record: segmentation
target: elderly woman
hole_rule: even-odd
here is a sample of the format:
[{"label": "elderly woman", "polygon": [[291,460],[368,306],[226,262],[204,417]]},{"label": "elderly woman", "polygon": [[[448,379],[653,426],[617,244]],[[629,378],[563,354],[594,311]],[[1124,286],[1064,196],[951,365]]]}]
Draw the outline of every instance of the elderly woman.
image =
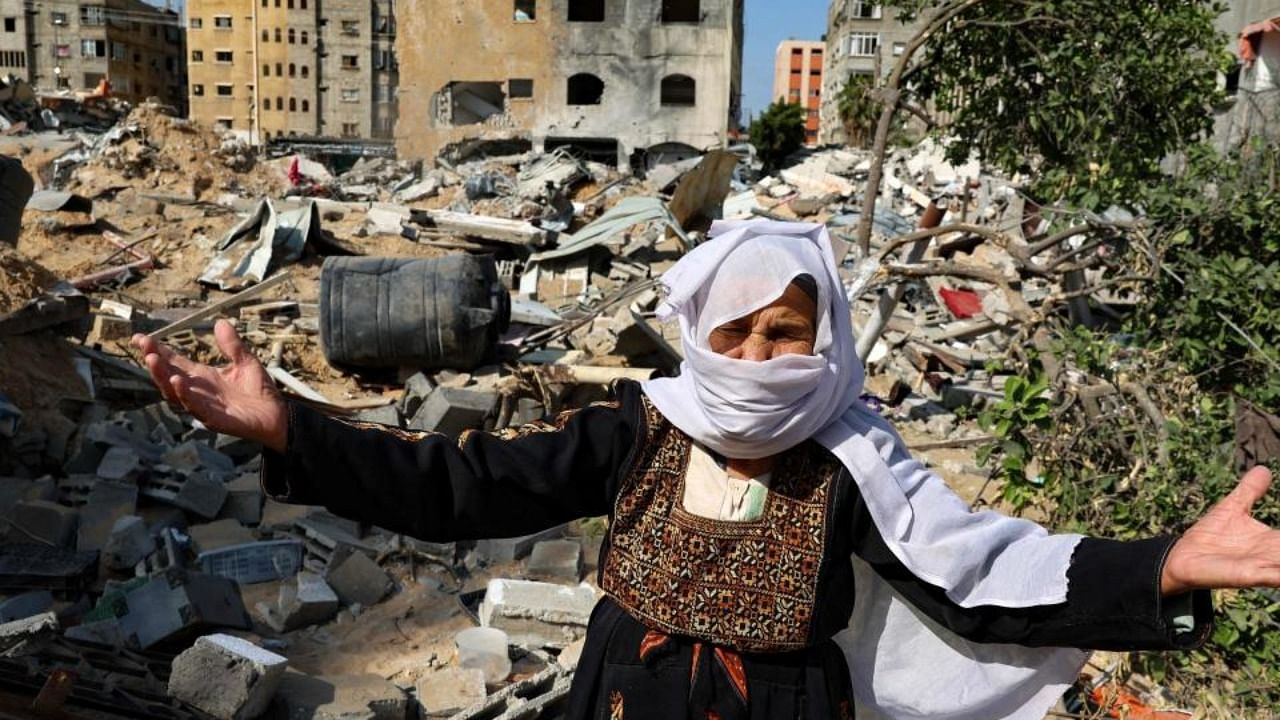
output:
[{"label": "elderly woman", "polygon": [[864,375],[854,349],[849,310],[824,228],[819,225],[760,222],[713,227],[714,239],[693,250],[663,277],[668,293],[661,313],[680,322],[685,360],[678,378],[615,385],[615,399],[520,429],[452,438],[335,419],[283,399],[227,323],[215,332],[231,364],[219,370],[196,364],[141,336],[136,340],[161,391],[212,428],[264,443],[263,488],[278,500],[323,505],[336,513],[430,541],[525,535],[578,517],[608,515],[611,521],[598,566],[602,600],[593,612],[567,718],[812,718],[1039,718],[1084,663],[1082,648],[1179,649],[1203,644],[1212,624],[1208,588],[1280,585],[1280,535],[1248,517],[1271,478],[1260,468],[1183,536],[1124,542],[1050,534],[1033,523],[969,509],[909,453],[889,425],[859,400]]}]

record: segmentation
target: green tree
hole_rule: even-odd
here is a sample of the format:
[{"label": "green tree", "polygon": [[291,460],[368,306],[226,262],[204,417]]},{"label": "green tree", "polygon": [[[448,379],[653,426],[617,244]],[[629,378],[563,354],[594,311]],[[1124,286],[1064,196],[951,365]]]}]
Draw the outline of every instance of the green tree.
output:
[{"label": "green tree", "polygon": [[850,146],[863,147],[868,145],[872,137],[880,108],[879,102],[874,92],[873,79],[871,75],[863,74],[854,74],[841,88],[836,99],[837,111]]},{"label": "green tree", "polygon": [[802,146],[805,138],[805,125],[808,111],[800,104],[787,103],[780,100],[773,103],[753,121],[749,129],[749,138],[762,159],[766,172],[772,172],[778,167],[782,160]]}]

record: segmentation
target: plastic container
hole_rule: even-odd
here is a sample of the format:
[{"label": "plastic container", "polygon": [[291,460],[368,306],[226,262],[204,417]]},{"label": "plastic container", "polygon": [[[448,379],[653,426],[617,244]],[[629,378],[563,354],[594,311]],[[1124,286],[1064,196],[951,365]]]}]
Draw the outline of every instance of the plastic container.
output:
[{"label": "plastic container", "polygon": [[381,368],[400,367],[471,370],[491,358],[510,318],[510,296],[499,279],[492,256],[452,255],[426,259],[349,257],[327,257],[322,268],[320,294],[320,333],[324,356],[334,366]]},{"label": "plastic container", "polygon": [[455,636],[460,667],[479,669],[483,672],[486,684],[492,685],[500,683],[510,675],[512,667],[508,652],[508,636],[504,631],[486,627],[476,627],[463,630]]}]

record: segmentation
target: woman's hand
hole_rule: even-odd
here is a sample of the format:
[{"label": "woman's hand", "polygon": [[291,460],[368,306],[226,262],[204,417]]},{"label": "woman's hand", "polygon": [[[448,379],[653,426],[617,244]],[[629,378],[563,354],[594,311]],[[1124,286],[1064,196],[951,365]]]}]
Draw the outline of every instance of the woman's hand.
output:
[{"label": "woman's hand", "polygon": [[1252,468],[1243,476],[1235,490],[1217,504],[1177,541],[1167,557],[1161,577],[1161,589],[1164,595],[1173,595],[1197,589],[1263,587],[1280,587],[1280,532],[1251,517],[1252,507],[1266,494],[1271,482],[1271,472],[1263,466]]},{"label": "woman's hand", "polygon": [[133,337],[132,344],[141,351],[153,381],[167,400],[179,404],[211,430],[256,441],[277,452],[283,452],[287,444],[287,411],[286,404],[263,366],[246,348],[229,322],[220,319],[215,326],[215,337],[219,348],[230,363],[224,367],[215,368],[192,361],[155,340],[140,334]]}]

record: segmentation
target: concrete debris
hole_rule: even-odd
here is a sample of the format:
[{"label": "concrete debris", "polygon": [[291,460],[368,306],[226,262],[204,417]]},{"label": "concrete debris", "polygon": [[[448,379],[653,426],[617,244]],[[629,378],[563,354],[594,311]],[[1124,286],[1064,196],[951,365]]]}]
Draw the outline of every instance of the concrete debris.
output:
[{"label": "concrete debris", "polygon": [[393,589],[393,583],[384,570],[366,555],[356,551],[349,551],[343,556],[336,556],[325,573],[325,578],[344,605],[358,604],[364,607],[369,607],[378,603]]},{"label": "concrete debris", "polygon": [[264,649],[238,637],[222,634],[214,634],[198,638],[193,645],[174,659],[167,689],[171,696],[219,720],[248,720],[261,716],[268,708],[285,674],[288,662],[286,658]]},{"label": "concrete debris", "polygon": [[289,671],[284,674],[276,693],[274,706],[278,716],[290,720],[405,720],[408,709],[408,698],[399,687],[376,675],[348,675],[314,676]]},{"label": "concrete debris", "polygon": [[320,575],[303,570],[295,576],[293,583],[282,583],[275,606],[260,602],[256,608],[263,620],[275,630],[282,633],[308,626],[322,623],[332,618],[338,610],[340,599]]},{"label": "concrete debris", "polygon": [[580,580],[583,570],[583,556],[581,543],[575,540],[550,540],[539,542],[535,545],[527,562],[527,573],[530,578],[535,580],[558,581],[576,583]]},{"label": "concrete debris", "polygon": [[494,579],[489,582],[479,613],[482,626],[502,629],[511,636],[512,642],[535,647],[549,646],[562,647],[583,636],[592,610],[596,602],[595,591],[586,584],[570,587],[550,583],[505,579]]},{"label": "concrete debris", "polygon": [[52,594],[46,590],[40,590],[20,594],[9,598],[0,603],[0,623],[6,623],[30,617],[50,610],[54,602]]},{"label": "concrete debris", "polygon": [[0,624],[0,657],[18,657],[36,653],[58,632],[60,625],[54,612],[45,612],[17,620]]},{"label": "concrete debris", "polygon": [[481,702],[487,697],[484,671],[474,668],[448,667],[423,676],[416,685],[416,696],[424,718],[439,718],[451,716],[474,704]]},{"label": "concrete debris", "polygon": [[145,559],[155,551],[155,541],[142,518],[134,515],[129,515],[120,518],[114,523],[109,536],[102,550],[103,559],[109,568],[116,570],[129,570]]},{"label": "concrete debris", "polygon": [[169,569],[150,578],[146,583],[124,594],[124,615],[120,618],[121,630],[129,646],[146,650],[164,641],[177,639],[181,635],[192,635],[203,629],[216,628],[249,629],[250,622],[236,585],[225,579],[179,569]]}]

